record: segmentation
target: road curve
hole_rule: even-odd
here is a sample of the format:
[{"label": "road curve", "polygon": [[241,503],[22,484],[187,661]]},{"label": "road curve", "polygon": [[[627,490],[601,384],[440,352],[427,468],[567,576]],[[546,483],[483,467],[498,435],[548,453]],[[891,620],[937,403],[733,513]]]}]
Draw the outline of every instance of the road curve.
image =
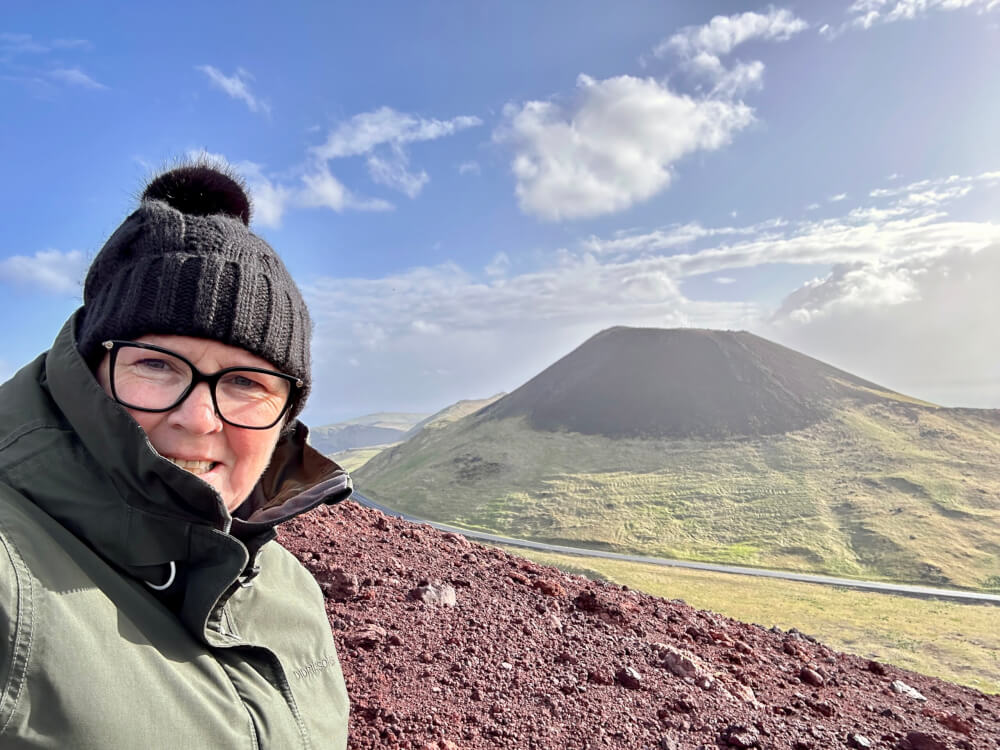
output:
[{"label": "road curve", "polygon": [[556,553],[690,569],[770,578],[843,587],[861,590],[926,598],[948,599],[968,603],[984,603],[1000,605],[1000,595],[968,591],[849,579],[818,575],[698,562],[634,555],[515,539],[429,521],[392,509],[374,501],[355,489],[351,499],[363,505],[380,510],[387,515],[418,523],[425,524],[442,531],[458,533],[468,538],[512,546]]}]

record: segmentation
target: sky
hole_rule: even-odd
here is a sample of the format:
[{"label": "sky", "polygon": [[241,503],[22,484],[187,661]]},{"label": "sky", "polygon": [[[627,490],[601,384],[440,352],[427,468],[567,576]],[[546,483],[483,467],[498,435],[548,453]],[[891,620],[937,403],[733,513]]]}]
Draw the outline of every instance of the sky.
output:
[{"label": "sky", "polygon": [[224,161],[243,175],[255,201],[252,229],[278,250],[307,299],[313,319],[313,392],[303,418],[318,425],[377,411],[433,412],[456,401],[512,390],[601,330],[614,325],[748,330],[898,391],[947,406],[1000,408],[1000,0],[844,0],[780,3],[554,0],[547,2],[395,2],[41,3],[9,0],[0,16],[0,156],[2,160],[0,246],[0,381],[45,351],[81,300],[87,267],[156,171],[193,155]]}]

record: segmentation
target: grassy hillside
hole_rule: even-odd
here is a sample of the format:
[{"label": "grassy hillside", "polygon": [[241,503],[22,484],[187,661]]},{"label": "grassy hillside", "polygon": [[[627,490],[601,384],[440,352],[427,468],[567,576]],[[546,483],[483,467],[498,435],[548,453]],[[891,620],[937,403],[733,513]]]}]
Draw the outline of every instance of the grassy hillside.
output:
[{"label": "grassy hillside", "polygon": [[379,502],[426,518],[536,540],[644,554],[859,577],[1000,591],[1000,418],[995,411],[938,408],[879,390],[877,399],[841,399],[827,417],[805,428],[782,434],[716,439],[622,438],[532,429],[526,416],[498,419],[481,413],[418,436],[373,458],[355,474],[356,485]]},{"label": "grassy hillside", "polygon": [[502,392],[489,397],[481,399],[471,399],[461,400],[419,421],[403,436],[403,440],[410,439],[424,429],[437,429],[474,413],[502,398],[506,394]]},{"label": "grassy hillside", "polygon": [[352,449],[336,452],[327,456],[335,462],[349,473],[354,473],[375,456],[384,450],[392,447],[397,444],[393,444],[373,446],[369,447]]},{"label": "grassy hillside", "polygon": [[518,548],[513,553],[572,572],[608,580],[659,596],[683,600],[697,608],[708,609],[739,620],[788,629],[793,627],[839,649],[972,687],[988,693],[1000,693],[1000,631],[996,626],[1000,608],[993,605],[965,604],[864,592],[816,585],[610,561],[605,559],[544,554]]}]

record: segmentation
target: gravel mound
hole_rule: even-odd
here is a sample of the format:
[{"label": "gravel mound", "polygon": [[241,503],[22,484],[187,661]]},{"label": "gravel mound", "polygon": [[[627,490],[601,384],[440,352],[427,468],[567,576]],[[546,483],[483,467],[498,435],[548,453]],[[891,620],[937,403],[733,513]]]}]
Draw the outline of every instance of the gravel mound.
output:
[{"label": "gravel mound", "polygon": [[834,650],[803,634],[739,622],[686,605],[558,571],[423,525],[413,524],[349,502],[283,524],[279,540],[313,572],[323,590],[351,701],[350,747],[426,750],[474,750],[479,748],[677,750],[727,748],[892,748],[918,750],[1000,748],[1000,698]]}]

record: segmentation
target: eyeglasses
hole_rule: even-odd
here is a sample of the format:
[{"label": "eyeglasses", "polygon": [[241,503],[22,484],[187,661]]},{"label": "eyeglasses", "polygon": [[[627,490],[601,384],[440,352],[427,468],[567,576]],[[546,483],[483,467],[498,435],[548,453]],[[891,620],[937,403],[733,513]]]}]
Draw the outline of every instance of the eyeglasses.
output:
[{"label": "eyeglasses", "polygon": [[211,374],[202,373],[186,358],[167,349],[150,344],[109,339],[101,344],[110,354],[110,382],[112,395],[118,403],[132,409],[148,412],[167,412],[179,406],[201,382],[208,384],[216,414],[225,422],[236,427],[261,430],[273,427],[288,410],[298,392],[304,385],[303,380],[275,371],[252,367],[230,367]]}]

